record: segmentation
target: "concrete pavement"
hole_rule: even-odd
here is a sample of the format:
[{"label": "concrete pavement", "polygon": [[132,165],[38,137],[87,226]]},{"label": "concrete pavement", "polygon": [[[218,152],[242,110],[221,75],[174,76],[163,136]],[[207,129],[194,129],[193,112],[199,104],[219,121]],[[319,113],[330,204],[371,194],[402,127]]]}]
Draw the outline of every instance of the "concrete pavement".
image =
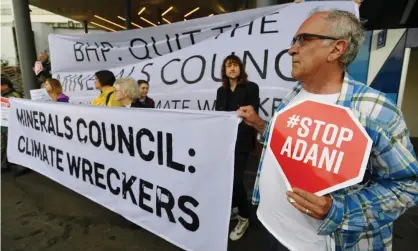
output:
[{"label": "concrete pavement", "polygon": [[[53,181],[39,174],[33,172],[15,179],[11,174],[2,175],[2,201],[1,206],[2,212],[2,231],[1,235],[2,245],[2,250],[9,251],[114,251],[120,250],[127,251],[176,251],[180,249],[149,232],[136,226],[118,215],[103,207]],[[262,230],[257,226],[252,225],[247,234],[242,240],[229,245],[229,250],[259,250],[258,245],[263,242]]]}]

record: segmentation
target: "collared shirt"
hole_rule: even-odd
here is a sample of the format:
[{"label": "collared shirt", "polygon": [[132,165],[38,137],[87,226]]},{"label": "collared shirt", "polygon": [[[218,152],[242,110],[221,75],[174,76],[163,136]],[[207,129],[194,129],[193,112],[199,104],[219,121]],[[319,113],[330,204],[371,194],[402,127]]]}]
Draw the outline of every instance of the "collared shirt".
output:
[{"label": "collared shirt", "polygon": [[[372,140],[373,144],[364,181],[359,184],[336,191],[330,194],[333,199],[333,203],[329,212],[316,232],[320,235],[329,235],[335,244],[334,250],[391,250],[392,243],[393,222],[409,208],[418,204],[418,163],[409,138],[409,134],[401,112],[395,104],[382,93],[354,80],[346,73],[344,78],[341,93],[336,104],[349,108],[357,118]],[[264,147],[256,178],[252,202],[256,205],[260,202],[259,179],[262,169],[264,154],[269,136],[270,126],[268,123],[261,139],[264,143]],[[298,83],[293,90],[283,100],[276,110],[277,112],[283,109],[302,89],[302,84]]]}]

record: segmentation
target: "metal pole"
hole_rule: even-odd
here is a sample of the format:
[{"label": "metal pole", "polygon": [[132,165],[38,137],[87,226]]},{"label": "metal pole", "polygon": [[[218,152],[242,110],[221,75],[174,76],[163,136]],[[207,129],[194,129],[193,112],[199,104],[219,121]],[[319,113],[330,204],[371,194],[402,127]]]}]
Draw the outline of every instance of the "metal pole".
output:
[{"label": "metal pole", "polygon": [[162,14],[163,12],[162,11],[159,7],[157,11],[157,13],[158,17],[157,15],[158,25],[161,25],[163,20],[162,17],[163,19]]},{"label": "metal pole", "polygon": [[88,21],[86,20],[83,21],[84,27],[84,31],[87,35],[88,31]]},{"label": "metal pole", "polygon": [[132,19],[132,7],[131,0],[125,0],[125,16],[126,22],[125,20],[126,29],[132,29],[132,23],[131,25]]},{"label": "metal pole", "polygon": [[13,0],[12,2],[17,41],[19,58],[23,81],[24,90],[24,94],[26,98],[30,98],[30,89],[37,89],[40,87],[35,75],[33,69],[36,59],[36,54],[34,38],[34,34],[32,30],[30,16],[29,5],[28,0]]},{"label": "metal pole", "polygon": [[399,89],[397,102],[397,106],[401,109],[404,95],[407,78],[408,68],[410,60],[411,48],[406,48],[405,50],[402,68],[401,73],[401,77]]}]

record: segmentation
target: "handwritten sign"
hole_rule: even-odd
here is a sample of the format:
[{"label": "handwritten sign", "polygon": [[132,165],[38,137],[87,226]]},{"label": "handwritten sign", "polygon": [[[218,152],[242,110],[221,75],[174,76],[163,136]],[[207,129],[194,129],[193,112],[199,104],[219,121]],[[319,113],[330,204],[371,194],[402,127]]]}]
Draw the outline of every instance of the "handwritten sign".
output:
[{"label": "handwritten sign", "polygon": [[42,89],[38,89],[30,90],[31,99],[37,101],[50,101],[52,100],[50,96],[48,94],[45,88],[40,88]]}]

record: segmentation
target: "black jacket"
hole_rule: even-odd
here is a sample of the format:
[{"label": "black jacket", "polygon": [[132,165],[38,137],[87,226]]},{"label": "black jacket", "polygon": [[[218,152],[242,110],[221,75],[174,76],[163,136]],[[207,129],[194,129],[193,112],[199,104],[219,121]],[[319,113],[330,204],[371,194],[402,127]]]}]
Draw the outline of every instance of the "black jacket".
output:
[{"label": "black jacket", "polygon": [[[232,107],[228,107],[228,97],[231,92],[225,88],[221,86],[217,91],[216,102],[216,106],[215,110],[220,111],[236,111],[239,107],[243,106],[252,105],[257,113],[258,113],[260,101],[259,94],[259,89],[258,85],[252,82],[248,82],[247,84],[238,84],[235,89],[234,94],[236,97],[235,101],[232,105]],[[249,126],[243,122],[239,124],[237,139],[235,150],[237,152],[250,152],[254,150],[256,141],[256,137],[257,133],[255,129]]]},{"label": "black jacket", "polygon": [[131,107],[142,108],[155,108],[155,103],[151,98],[147,97],[146,98],[144,103],[143,103],[139,101],[139,99],[134,100],[131,105]]}]

